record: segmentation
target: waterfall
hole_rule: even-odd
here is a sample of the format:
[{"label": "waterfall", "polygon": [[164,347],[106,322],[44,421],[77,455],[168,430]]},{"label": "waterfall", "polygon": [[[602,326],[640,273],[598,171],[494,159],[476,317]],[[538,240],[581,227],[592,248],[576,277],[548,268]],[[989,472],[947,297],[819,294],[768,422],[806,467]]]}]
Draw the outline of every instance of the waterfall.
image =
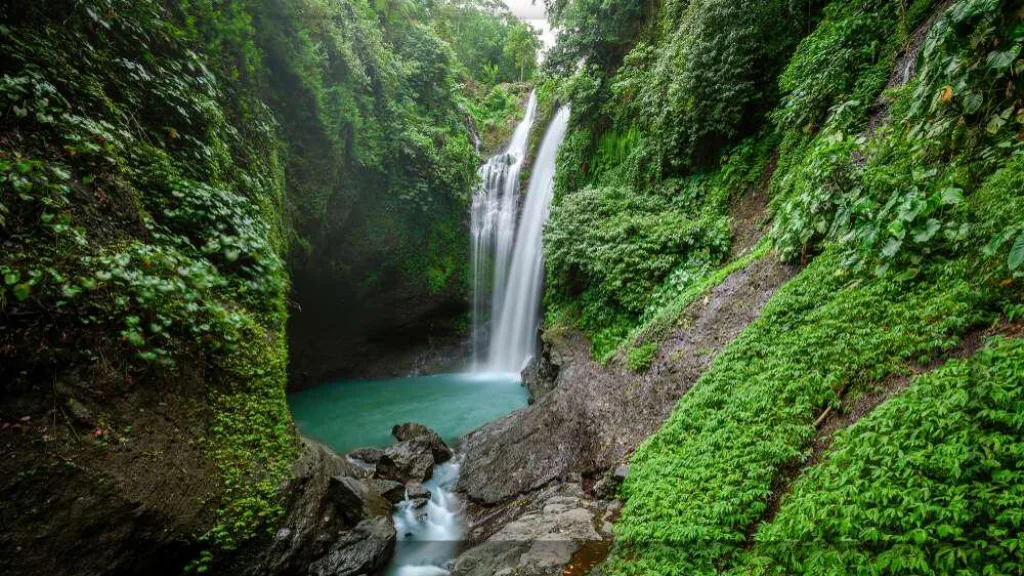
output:
[{"label": "waterfall", "polygon": [[[492,159],[480,170],[485,184],[474,198],[473,216],[474,282],[474,369],[495,372],[519,373],[534,354],[539,317],[539,307],[543,284],[542,235],[552,197],[556,155],[567,130],[569,110],[565,106],[557,112],[548,128],[535,161],[521,215],[516,219],[519,208],[517,182],[522,158]],[[493,255],[493,281],[490,292],[490,339],[486,362],[481,361],[485,319],[486,262],[488,254]],[[516,147],[520,129],[528,136],[529,127],[521,124],[509,147],[509,151]],[[532,93],[527,117],[531,122],[536,104]],[[489,180],[494,171],[506,174],[504,182]],[[513,167],[517,177],[511,182],[507,177]],[[509,167],[506,172],[501,172],[502,164]],[[492,200],[500,195],[500,201]],[[522,145],[525,154],[525,141]]]},{"label": "waterfall", "polygon": [[517,126],[506,148],[488,160],[479,170],[481,184],[473,196],[471,222],[473,297],[472,322],[473,368],[478,371],[482,366],[483,347],[486,337],[486,327],[489,317],[503,300],[515,232],[516,212],[519,202],[519,176],[527,151],[529,135],[536,113],[536,95],[531,91],[523,120]]},{"label": "waterfall", "polygon": [[520,372],[535,353],[536,337],[539,321],[539,307],[543,284],[542,234],[553,195],[555,160],[568,125],[569,109],[565,106],[557,112],[544,137],[532,173],[518,228],[507,285],[503,292],[501,304],[494,316],[488,362],[490,370],[501,372]]}]

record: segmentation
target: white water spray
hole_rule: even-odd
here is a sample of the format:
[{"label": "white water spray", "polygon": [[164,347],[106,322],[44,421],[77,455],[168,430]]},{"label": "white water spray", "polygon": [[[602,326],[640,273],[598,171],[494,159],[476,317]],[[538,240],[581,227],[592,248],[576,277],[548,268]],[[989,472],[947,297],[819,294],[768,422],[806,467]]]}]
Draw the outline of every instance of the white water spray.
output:
[{"label": "white water spray", "polygon": [[501,292],[500,304],[493,313],[491,339],[488,357],[489,371],[519,373],[535,354],[539,316],[539,307],[543,284],[542,231],[547,220],[554,187],[555,159],[565,135],[569,118],[569,107],[563,107],[557,112],[544,137],[531,175],[530,182],[515,238],[515,244],[507,284]]},{"label": "white water spray", "polygon": [[530,130],[535,119],[537,102],[535,93],[531,91],[523,120],[517,126],[506,148],[488,160],[478,171],[482,184],[473,196],[471,222],[473,293],[473,370],[483,369],[483,346],[489,312],[493,323],[493,313],[503,301],[515,234],[516,214],[519,202],[519,186],[520,172],[526,156]]},{"label": "white water spray", "polygon": [[454,461],[435,466],[431,480],[423,483],[423,487],[432,492],[429,502],[417,508],[416,503],[407,497],[405,501],[398,504],[393,517],[398,538],[395,555],[387,572],[387,576],[447,576],[458,541],[462,538],[464,529],[461,513],[461,505],[453,490],[458,479],[459,464]]}]

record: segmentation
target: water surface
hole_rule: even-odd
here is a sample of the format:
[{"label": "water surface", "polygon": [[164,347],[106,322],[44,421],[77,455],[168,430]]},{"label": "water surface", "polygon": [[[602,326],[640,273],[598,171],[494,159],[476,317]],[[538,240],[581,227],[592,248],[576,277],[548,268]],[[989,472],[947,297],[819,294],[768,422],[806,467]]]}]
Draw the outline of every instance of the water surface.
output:
[{"label": "water surface", "polygon": [[341,454],[358,447],[386,447],[394,443],[389,433],[394,425],[405,422],[417,422],[434,429],[447,442],[452,443],[467,432],[525,406],[528,396],[517,375],[511,374],[451,374],[369,381],[339,381],[290,395],[288,399],[294,420],[302,433],[333,448]]}]

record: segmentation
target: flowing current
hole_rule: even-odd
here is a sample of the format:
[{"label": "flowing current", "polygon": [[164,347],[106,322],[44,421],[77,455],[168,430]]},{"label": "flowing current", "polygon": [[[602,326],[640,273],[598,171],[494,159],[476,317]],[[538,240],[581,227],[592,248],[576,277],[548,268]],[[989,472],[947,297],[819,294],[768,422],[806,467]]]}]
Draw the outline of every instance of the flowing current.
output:
[{"label": "flowing current", "polygon": [[[557,112],[545,134],[532,170],[529,186],[519,214],[519,175],[525,155],[530,129],[536,113],[536,97],[531,92],[526,114],[504,152],[492,158],[481,168],[482,186],[474,196],[472,220],[473,269],[474,277],[473,338],[474,370],[518,374],[535,353],[540,301],[543,283],[542,234],[552,197],[556,155],[567,130],[569,111],[565,106]],[[488,341],[486,357],[482,353]]]},{"label": "flowing current", "polygon": [[471,222],[473,293],[473,367],[477,372],[485,368],[484,346],[486,342],[486,325],[503,300],[515,234],[516,216],[519,200],[520,172],[526,156],[530,131],[536,115],[536,95],[531,91],[523,120],[517,126],[506,148],[500,153],[490,158],[479,170],[481,185],[473,195]]}]

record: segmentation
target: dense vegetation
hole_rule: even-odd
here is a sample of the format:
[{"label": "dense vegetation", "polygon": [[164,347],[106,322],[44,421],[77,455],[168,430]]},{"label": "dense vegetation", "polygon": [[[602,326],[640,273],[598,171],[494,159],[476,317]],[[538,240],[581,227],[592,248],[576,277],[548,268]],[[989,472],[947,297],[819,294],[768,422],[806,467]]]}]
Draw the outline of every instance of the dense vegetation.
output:
[{"label": "dense vegetation", "polygon": [[[644,371],[689,304],[727,276],[758,258],[778,258],[807,267],[774,296],[758,319],[721,354],[677,407],[669,421],[636,452],[622,495],[627,499],[606,574],[814,573],[1012,573],[1024,560],[1013,534],[1020,531],[1017,453],[1021,440],[1019,387],[1020,347],[1013,342],[994,344],[975,359],[914,380],[911,391],[861,422],[799,481],[772,523],[768,500],[810,458],[816,419],[828,406],[836,412],[886,379],[918,370],[950,354],[967,332],[1018,315],[1024,246],[1022,204],[1024,24],[1018,3],[1005,1],[732,2],[723,0],[615,4],[618,19],[588,20],[611,6],[598,0],[556,2],[553,13],[566,25],[550,64],[573,108],[573,130],[560,154],[555,203],[546,236],[548,325],[572,325],[590,336],[595,356]],[[758,248],[742,254],[731,248],[730,208],[745,193],[769,196],[771,229]],[[957,498],[989,503],[937,513]],[[948,463],[960,472],[936,476]]]},{"label": "dense vegetation", "polygon": [[[758,531],[755,548],[743,558],[743,570],[788,573],[846,574],[872,572],[999,573],[1012,574],[1020,569],[1021,554],[1019,537],[1024,505],[1020,459],[1024,383],[1021,379],[1022,340],[998,340],[968,361],[955,361],[936,371],[916,378],[910,389],[857,424],[836,440],[827,463],[812,469],[796,483],[778,517]],[[815,546],[793,545],[813,541]]]},{"label": "dense vegetation", "polygon": [[[414,295],[462,294],[466,255],[464,222],[479,160],[473,134],[513,122],[519,89],[507,85],[531,75],[538,40],[523,25],[493,5],[403,2],[371,4],[361,0],[284,0],[155,2],[150,0],[99,0],[92,2],[9,3],[0,8],[0,374],[3,390],[2,420],[60,422],[38,434],[14,436],[12,442],[45,448],[46,461],[31,462],[37,471],[81,476],[99,493],[146,494],[143,508],[184,521],[165,537],[200,541],[206,551],[191,564],[198,571],[265,530],[280,509],[275,496],[290,472],[299,448],[285,402],[289,265],[303,290],[312,275],[325,293],[370,300],[398,275]],[[12,460],[5,517],[46,523],[45,504],[22,516],[17,495],[43,493],[47,488]],[[195,478],[212,468],[216,485],[178,496],[171,472]],[[123,459],[153,459],[141,474],[122,477]],[[452,45],[441,37],[453,26],[463,31]],[[300,290],[298,301],[318,303]]]}]

